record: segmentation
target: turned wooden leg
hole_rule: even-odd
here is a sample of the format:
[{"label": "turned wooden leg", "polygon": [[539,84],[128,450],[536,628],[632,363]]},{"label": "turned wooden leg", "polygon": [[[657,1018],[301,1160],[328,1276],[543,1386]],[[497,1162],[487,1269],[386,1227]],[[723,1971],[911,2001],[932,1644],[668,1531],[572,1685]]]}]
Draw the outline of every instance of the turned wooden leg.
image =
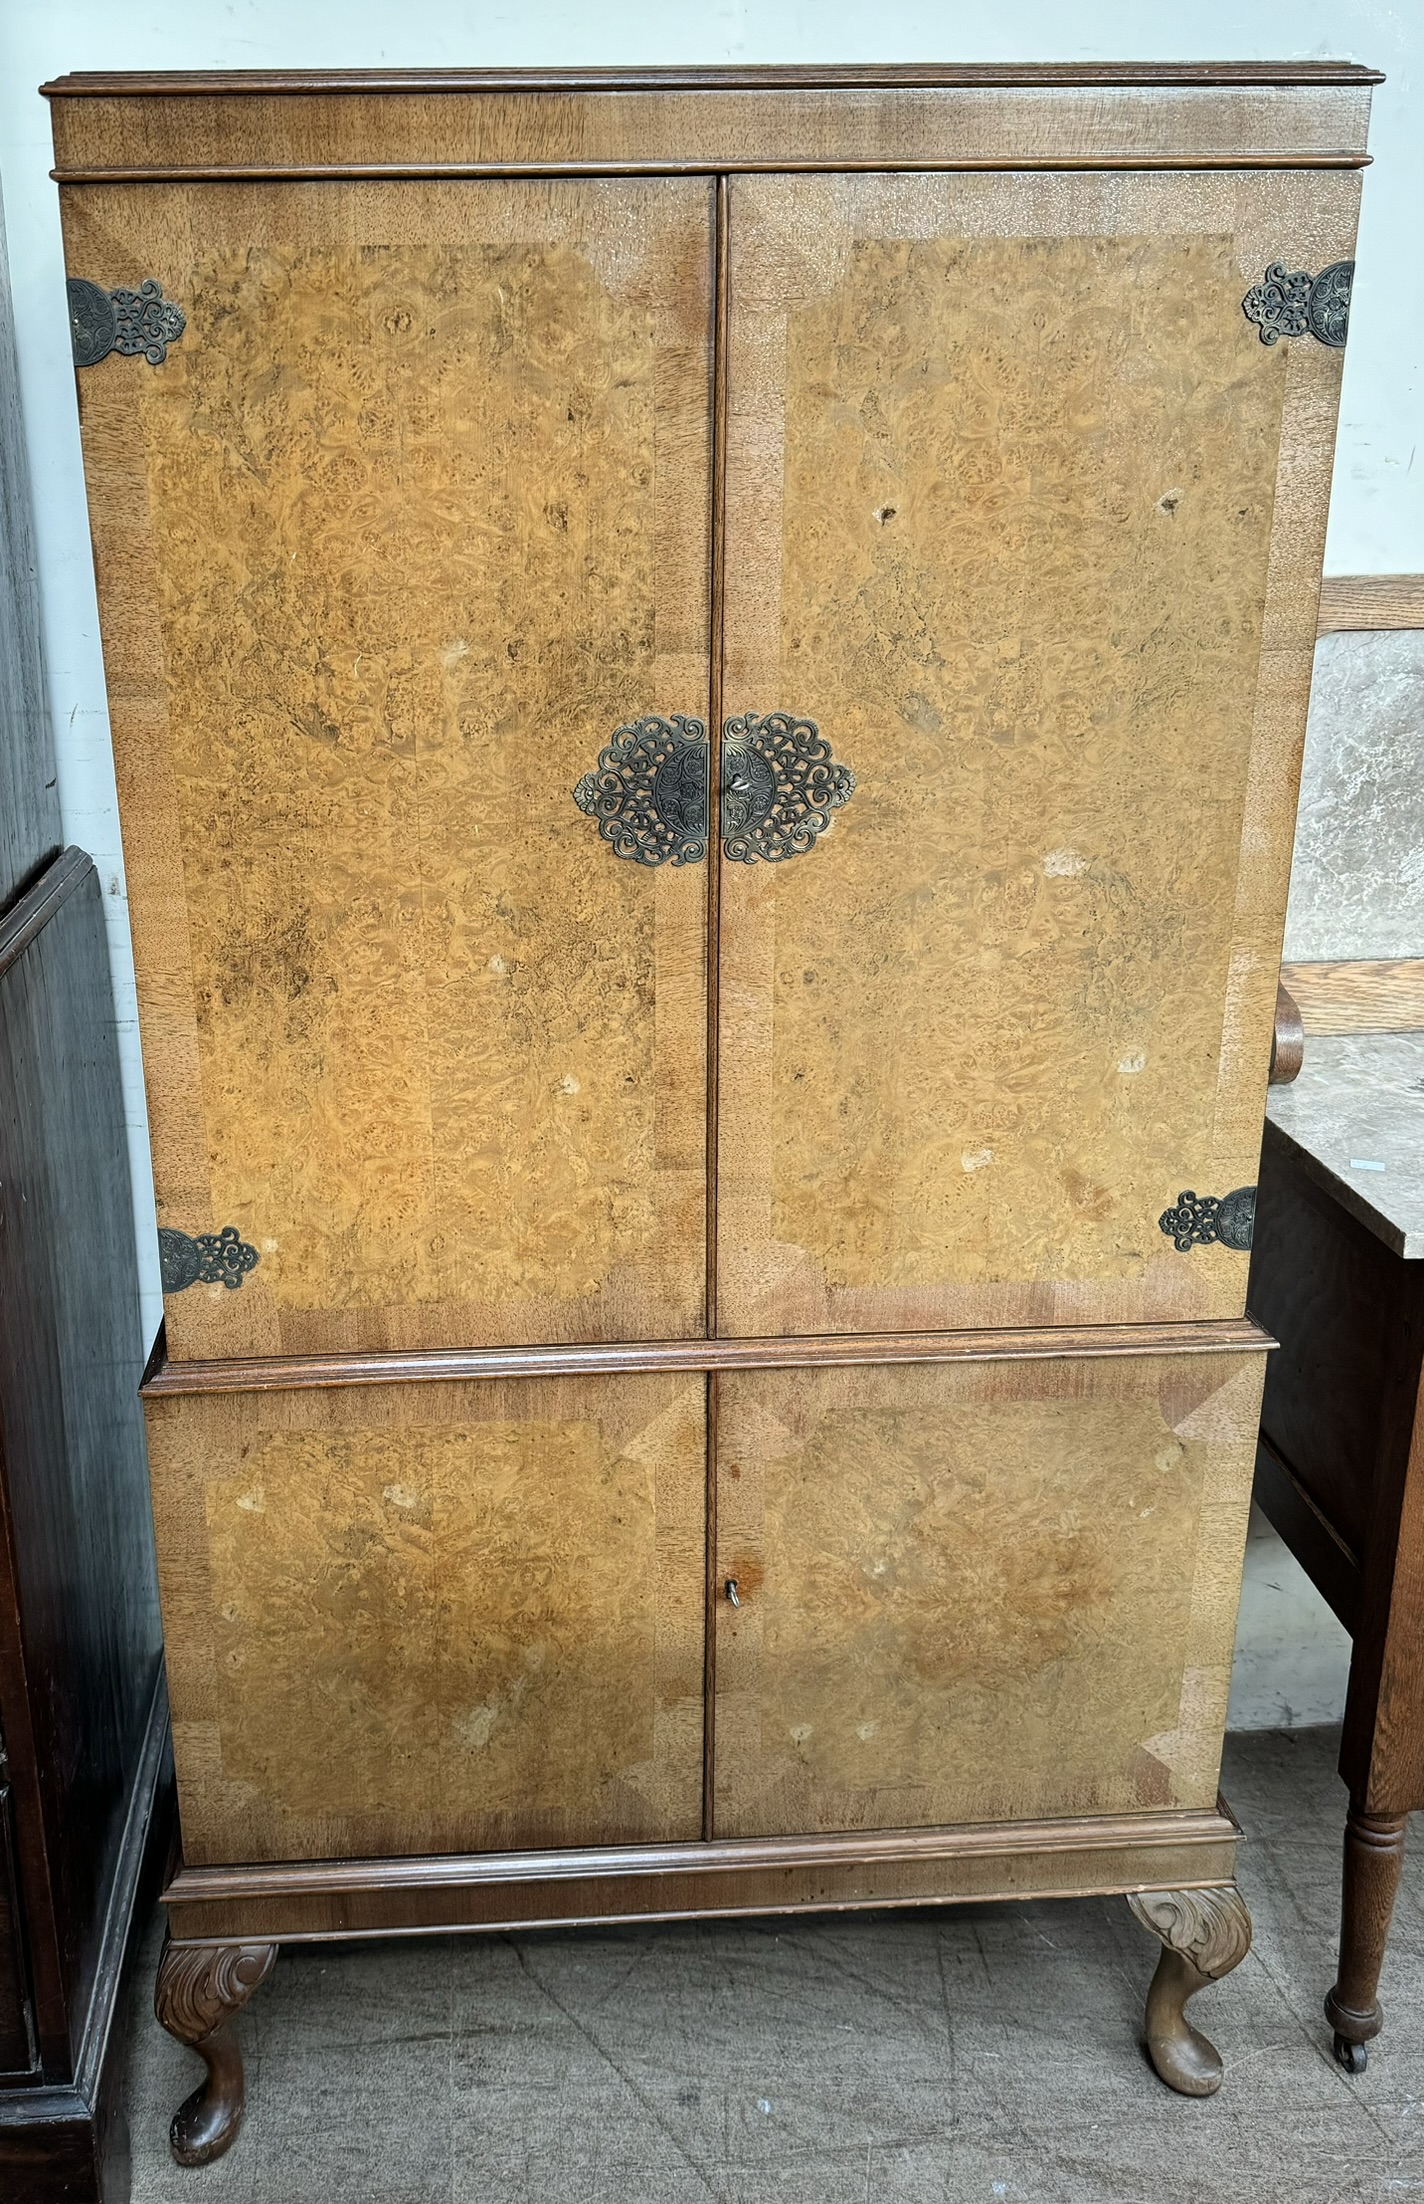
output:
[{"label": "turned wooden leg", "polygon": [[1219,2087],[1224,2069],[1214,2046],[1188,2022],[1185,2011],[1187,2000],[1210,1982],[1226,1976],[1245,1956],[1251,1945],[1251,1918],[1235,1885],[1222,1888],[1129,1894],[1128,1902],[1138,1921],[1160,1939],[1164,1947],[1147,1996],[1146,2027],[1149,2054],[1158,2076],[1178,2093],[1207,2096]]},{"label": "turned wooden leg", "polygon": [[170,2126],[170,2144],[174,2160],[185,2166],[203,2165],[221,2156],[230,2147],[240,2127],[244,2106],[243,2061],[229,2020],[271,1972],[278,1952],[275,1944],[220,1945],[178,1944],[165,1937],[155,1988],[155,2014],[171,2035],[198,2051],[207,2066],[206,2080],[181,2104]]},{"label": "turned wooden leg", "polygon": [[1333,2029],[1335,2057],[1348,2072],[1359,2074],[1367,2065],[1367,2043],[1381,2031],[1383,2015],[1376,1996],[1404,1854],[1406,1817],[1373,1817],[1352,1807],[1347,1818],[1344,1846],[1341,1934],[1337,1981],[1325,1999],[1325,2014]]}]

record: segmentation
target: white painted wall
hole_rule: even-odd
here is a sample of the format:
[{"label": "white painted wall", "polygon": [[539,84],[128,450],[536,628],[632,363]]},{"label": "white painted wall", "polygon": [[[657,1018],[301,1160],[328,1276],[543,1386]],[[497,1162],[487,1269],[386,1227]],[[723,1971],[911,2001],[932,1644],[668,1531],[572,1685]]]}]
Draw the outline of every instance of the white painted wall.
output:
[{"label": "white painted wall", "polygon": [[1424,194],[1424,120],[1417,109],[1424,13],[1416,0],[1199,0],[1191,9],[1144,0],[1095,0],[1088,8],[1026,0],[724,0],[493,0],[479,9],[448,0],[103,0],[10,0],[0,15],[0,166],[21,350],[21,384],[34,486],[40,580],[65,832],[95,856],[107,888],[148,1329],[159,1319],[151,1188],[122,863],[86,521],[47,109],[34,87],[70,69],[558,65],[827,61],[1349,58],[1384,69],[1390,80],[1376,91],[1372,143],[1377,166],[1367,173],[1326,567],[1333,572],[1424,572],[1424,499],[1415,469],[1424,335],[1424,256],[1416,249]]}]

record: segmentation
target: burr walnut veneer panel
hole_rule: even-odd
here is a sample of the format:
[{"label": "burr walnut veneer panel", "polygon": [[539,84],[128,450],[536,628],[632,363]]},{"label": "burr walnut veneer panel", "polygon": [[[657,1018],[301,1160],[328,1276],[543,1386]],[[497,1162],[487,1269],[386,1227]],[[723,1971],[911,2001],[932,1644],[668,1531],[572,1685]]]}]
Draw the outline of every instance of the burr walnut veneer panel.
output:
[{"label": "burr walnut veneer panel", "polygon": [[703,1383],[683,1375],[214,1396],[148,1403],[150,1448],[185,1857],[192,1864],[694,1839],[701,1834],[705,1454]]},{"label": "burr walnut veneer panel", "polygon": [[83,374],[80,393],[132,907],[160,1223],[193,1233],[235,1224],[261,1257],[239,1292],[199,1285],[168,1301],[169,1352],[189,1356],[687,1335],[703,1324],[705,866],[649,870],[616,861],[569,793],[620,723],[652,709],[707,716],[711,188],[705,180],[88,190],[67,202],[69,266],[108,285],[154,276],[182,304],[188,326],[158,368],[113,356]]},{"label": "burr walnut veneer panel", "polygon": [[[1372,71],[1317,62],[1016,68],[85,77],[49,86],[81,355],[116,290],[154,279],[184,319],[163,358],[108,355],[78,375],[162,1225],[183,1236],[234,1227],[257,1255],[239,1286],[178,1285],[145,1388],[182,1831],[159,2015],[184,2040],[246,1995],[280,1939],[1109,1890],[1166,1892],[1148,2041],[1173,2087],[1213,2088],[1210,2045],[1172,2032],[1186,1994],[1249,1940],[1216,1782],[1267,1336],[1245,1314],[1244,1220],[1260,1147],[1341,364],[1330,319],[1288,336],[1242,311],[1277,262],[1344,311]],[[707,861],[629,863],[572,797],[619,727],[652,712],[710,723]],[[856,782],[820,813],[784,718],[733,738],[727,842],[718,834],[722,722],[778,714],[812,721]],[[241,2112],[231,2037],[199,2036],[212,2084],[177,2115],[179,2154],[217,2155]],[[1187,1191],[1218,1199],[1169,1237],[1159,1223]]]},{"label": "burr walnut veneer panel", "polygon": [[729,1372],[718,1378],[718,1582],[735,1579],[741,1606],[718,1601],[715,1832],[723,1838],[1210,1807],[1214,1803],[1265,1357],[1166,1358],[823,1372]]},{"label": "burr walnut veneer panel", "polygon": [[1157,1223],[1183,1187],[1222,1194],[1256,1177],[1341,356],[1316,343],[1264,346],[1240,302],[1271,258],[1314,268],[1349,254],[1358,188],[1354,176],[1061,176],[736,177],[731,190],[726,710],[807,714],[859,783],[811,854],[788,865],[725,867],[721,895],[719,1329],[762,1334],[1217,1316],[1243,1309],[1246,1259],[1221,1246],[1177,1254]]}]

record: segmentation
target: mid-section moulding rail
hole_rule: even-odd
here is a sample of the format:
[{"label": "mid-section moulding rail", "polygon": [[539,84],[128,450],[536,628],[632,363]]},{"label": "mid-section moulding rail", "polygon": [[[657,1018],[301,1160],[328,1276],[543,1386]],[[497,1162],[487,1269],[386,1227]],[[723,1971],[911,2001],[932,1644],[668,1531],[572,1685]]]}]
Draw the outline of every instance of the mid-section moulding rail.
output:
[{"label": "mid-section moulding rail", "polygon": [[169,1362],[161,1330],[141,1388],[146,1397],[477,1379],[629,1374],[659,1371],[707,1371],[1026,1359],[1071,1359],[1194,1353],[1263,1352],[1277,1342],[1248,1316],[1207,1321],[1104,1326],[1009,1328],[894,1334],[855,1334],[544,1345]]}]

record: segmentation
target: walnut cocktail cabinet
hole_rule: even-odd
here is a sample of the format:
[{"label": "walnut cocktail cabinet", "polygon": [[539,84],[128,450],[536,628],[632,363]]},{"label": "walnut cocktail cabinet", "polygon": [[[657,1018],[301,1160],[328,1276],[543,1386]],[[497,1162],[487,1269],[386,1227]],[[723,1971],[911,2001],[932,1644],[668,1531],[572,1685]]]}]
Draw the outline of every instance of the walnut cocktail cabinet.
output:
[{"label": "walnut cocktail cabinet", "polygon": [[1250,1939],[1215,1783],[1265,1349],[1243,1297],[1371,74],[1316,64],[563,76],[73,77],[50,89],[147,1066],[167,1321],[146,1385],[183,1835],[157,2008],[210,2069],[174,2126],[181,2157],[225,2148],[242,2106],[230,2019],[289,1938],[1121,1890],[1165,1946],[1147,2011],[1152,2058],[1174,2087],[1208,2093],[1221,2066],[1182,2008]]}]

